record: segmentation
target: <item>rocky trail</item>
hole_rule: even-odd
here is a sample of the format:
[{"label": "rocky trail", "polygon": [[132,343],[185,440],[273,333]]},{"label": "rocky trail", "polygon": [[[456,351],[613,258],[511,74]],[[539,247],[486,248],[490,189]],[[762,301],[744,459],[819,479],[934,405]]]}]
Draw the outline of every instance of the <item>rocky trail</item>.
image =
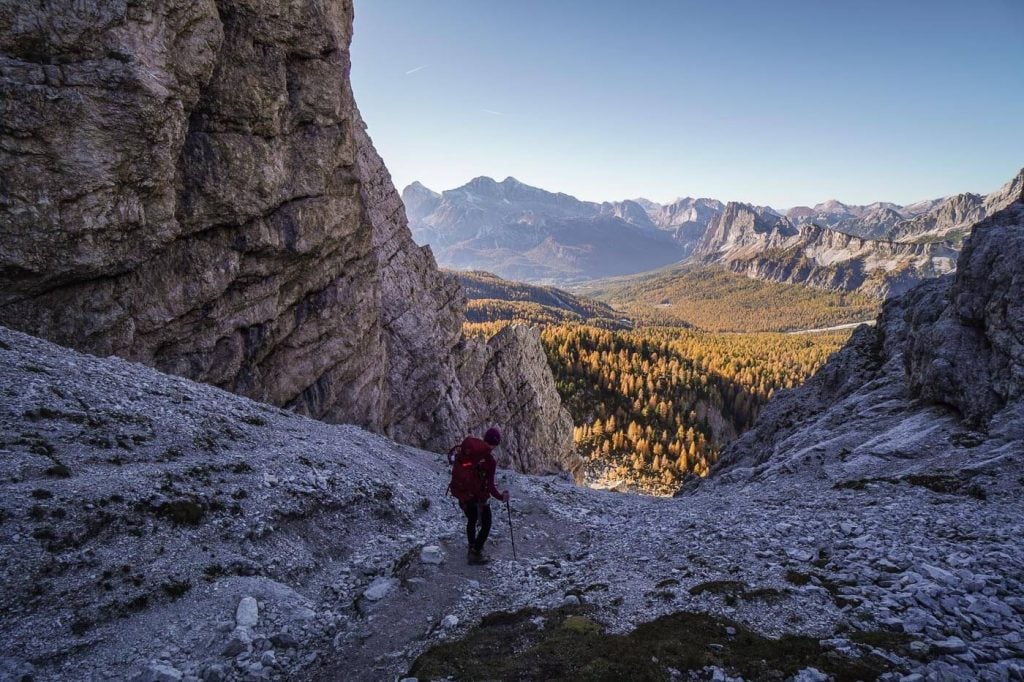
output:
[{"label": "rocky trail", "polygon": [[[576,609],[610,634],[623,634],[666,614],[701,613],[730,620],[764,636],[807,635],[837,660],[883,660],[889,679],[1020,679],[1024,671],[1024,566],[1021,483],[981,469],[972,476],[843,481],[825,476],[766,474],[766,480],[709,482],[678,498],[650,498],[579,488],[561,477],[499,473],[499,487],[512,489],[518,560],[512,559],[504,510],[496,504],[489,566],[465,565],[462,513],[440,494],[448,480],[443,456],[402,446],[352,427],[327,425],[120,360],[92,358],[13,332],[0,329],[0,426],[2,430],[0,556],[4,613],[0,626],[0,679],[155,680],[398,679],[436,646],[455,644],[495,613],[533,609],[541,615]],[[697,680],[717,675],[711,662]]]}]

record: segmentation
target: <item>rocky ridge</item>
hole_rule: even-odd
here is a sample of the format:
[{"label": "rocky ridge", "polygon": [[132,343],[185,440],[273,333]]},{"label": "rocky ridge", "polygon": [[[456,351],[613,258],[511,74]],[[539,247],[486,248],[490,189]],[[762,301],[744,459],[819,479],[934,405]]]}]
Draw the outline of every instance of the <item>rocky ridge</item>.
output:
[{"label": "rocky ridge", "polygon": [[[401,676],[432,646],[470,635],[483,615],[532,607],[547,620],[567,608],[618,634],[663,614],[687,611],[727,617],[768,637],[793,632],[809,635],[840,665],[851,657],[883,661],[884,680],[1014,679],[1024,673],[1024,603],[1021,496],[1005,470],[981,469],[969,490],[906,480],[879,480],[833,490],[829,480],[770,471],[761,482],[743,477],[713,481],[678,499],[659,499],[587,490],[559,477],[534,477],[502,472],[498,486],[511,488],[518,560],[512,558],[505,524],[495,524],[489,567],[464,566],[461,513],[441,497],[447,471],[441,456],[401,446],[354,427],[326,424],[118,359],[91,358],[0,327],[0,450],[0,568],[4,613],[0,621],[0,678],[172,680],[387,679]],[[726,666],[681,672],[699,680],[736,674]]]},{"label": "rocky ridge", "polygon": [[701,262],[724,264],[735,272],[765,280],[806,284],[820,288],[839,291],[856,291],[880,297],[905,291],[922,279],[948,273],[956,267],[957,250],[942,243],[912,244],[866,239],[809,223],[797,226],[768,209],[730,202],[721,215],[713,219],[694,250],[694,258]]},{"label": "rocky ridge", "polygon": [[[417,240],[437,247],[444,263],[456,269],[484,269],[512,278],[578,284],[581,279],[606,277],[608,271],[627,270],[616,274],[636,274],[658,259],[655,252],[678,259],[720,263],[752,278],[807,285],[831,291],[858,291],[879,298],[905,291],[920,281],[953,271],[965,235],[974,223],[1018,200],[1024,190],[1024,169],[1013,180],[988,195],[964,194],[902,206],[888,202],[852,206],[836,200],[784,210],[705,198],[681,198],[664,205],[642,199],[597,204],[523,185],[511,178],[499,183],[483,176],[462,187],[439,194],[415,182],[403,192]],[[629,249],[620,244],[630,227],[657,229],[672,235],[675,249],[666,253],[663,242],[635,233]],[[609,262],[603,241],[616,244]],[[607,219],[622,221],[617,230]]]},{"label": "rocky ridge", "polygon": [[782,213],[796,225],[811,223],[867,239],[903,242],[921,242],[948,241],[959,247],[971,226],[1020,198],[1024,183],[1024,168],[1014,178],[997,190],[986,195],[966,193],[901,206],[887,202],[878,202],[864,206],[849,205],[833,200],[812,207],[796,207]]},{"label": "rocky ridge", "polygon": [[[0,322],[94,354],[120,356],[328,421],[354,423],[419,446],[443,450],[512,405],[534,401],[555,419],[549,424],[508,423],[515,462],[529,462],[532,452],[547,452],[544,467],[563,458],[572,467],[571,436],[551,383],[530,384],[544,374],[542,367],[527,367],[517,382],[509,365],[502,383],[471,374],[472,368],[488,371],[499,356],[536,360],[540,340],[525,331],[505,340],[503,348],[480,348],[460,334],[465,300],[455,279],[438,272],[431,252],[412,243],[401,201],[363,126],[348,79],[352,13],[350,0],[302,1],[277,9],[241,0],[172,1],[64,7],[0,5],[0,90],[4,113],[0,131],[0,224]],[[485,384],[519,392],[497,395],[481,388]]]}]

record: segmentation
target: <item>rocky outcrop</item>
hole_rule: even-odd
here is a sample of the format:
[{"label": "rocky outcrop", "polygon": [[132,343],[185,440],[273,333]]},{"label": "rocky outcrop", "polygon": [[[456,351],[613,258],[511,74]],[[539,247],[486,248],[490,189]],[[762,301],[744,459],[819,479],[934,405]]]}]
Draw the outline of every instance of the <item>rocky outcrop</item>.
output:
[{"label": "rocky outcrop", "polygon": [[908,244],[862,238],[810,223],[797,225],[769,210],[731,202],[719,217],[713,219],[694,251],[694,257],[704,262],[724,264],[733,271],[763,280],[806,284],[820,288],[841,291],[856,291],[880,297],[905,291],[922,279],[950,272],[955,266],[956,250],[942,243]]},{"label": "rocky outcrop", "polygon": [[[442,449],[488,420],[472,421],[486,405],[466,405],[482,379],[457,370],[480,350],[461,337],[462,296],[456,281],[438,272],[430,251],[412,243],[399,196],[364,130],[348,80],[352,9],[350,0],[302,0],[281,6],[244,0],[150,2],[0,7],[0,176],[4,177],[0,200],[0,322],[99,355],[114,354],[325,420],[358,424],[415,445]],[[512,445],[568,457],[572,439],[548,440],[558,429],[525,427],[503,424],[518,435]],[[543,373],[538,367],[524,370],[524,377]],[[529,392],[524,381],[507,384]]]},{"label": "rocky outcrop", "polygon": [[572,439],[573,424],[570,416],[561,404],[537,329],[522,325],[513,325],[504,328],[484,345],[477,343],[468,344],[458,373],[467,389],[466,405],[476,407],[467,414],[467,423],[484,425],[488,423],[513,424],[516,428],[503,430],[502,448],[496,451],[500,463],[521,471],[548,473],[569,470],[575,475],[581,474],[582,460],[563,451],[544,447],[541,443],[560,443]]},{"label": "rocky outcrop", "polygon": [[948,291],[945,306],[922,306],[912,312],[906,361],[911,391],[926,401],[951,405],[971,423],[983,425],[1004,407],[1024,397],[1024,249],[1024,204],[1018,203],[976,226],[962,253],[956,277]]},{"label": "rocky outcrop", "polygon": [[725,451],[716,472],[724,480],[803,474],[841,483],[942,473],[950,487],[967,489],[966,481],[978,475],[994,475],[1002,482],[1015,480],[1008,474],[1024,467],[1024,387],[1024,277],[1024,203],[1018,202],[978,224],[966,243],[957,274],[931,280],[886,303],[875,327],[859,327],[846,347],[834,356],[808,383],[771,401],[753,428]]}]

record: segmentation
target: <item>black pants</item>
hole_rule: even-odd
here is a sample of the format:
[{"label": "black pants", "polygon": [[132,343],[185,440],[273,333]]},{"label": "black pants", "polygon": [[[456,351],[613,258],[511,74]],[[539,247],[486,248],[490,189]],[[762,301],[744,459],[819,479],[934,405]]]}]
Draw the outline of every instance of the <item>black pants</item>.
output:
[{"label": "black pants", "polygon": [[[481,503],[472,501],[459,503],[467,519],[466,533],[469,547],[481,551],[488,537],[492,522],[491,510],[487,502]],[[480,526],[478,532],[477,527],[478,521]]]}]

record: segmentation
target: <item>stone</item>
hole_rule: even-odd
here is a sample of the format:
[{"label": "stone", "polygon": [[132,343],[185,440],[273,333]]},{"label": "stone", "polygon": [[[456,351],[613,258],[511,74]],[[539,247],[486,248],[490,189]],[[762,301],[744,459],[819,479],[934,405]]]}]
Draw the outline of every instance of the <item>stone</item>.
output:
[{"label": "stone", "polygon": [[384,598],[392,589],[397,582],[394,578],[378,577],[371,583],[365,591],[363,596],[368,600],[373,601],[378,601]]},{"label": "stone", "polygon": [[236,628],[228,642],[222,650],[222,657],[232,658],[244,652],[251,650],[251,636],[245,626]]},{"label": "stone", "polygon": [[810,562],[814,555],[808,551],[795,548],[788,548],[785,550],[788,557],[796,561],[805,562]]},{"label": "stone", "polygon": [[561,607],[579,605],[581,602],[580,598],[576,595],[571,594],[566,596],[561,600],[560,605]]},{"label": "stone", "polygon": [[438,565],[444,562],[444,554],[440,547],[435,545],[429,545],[422,548],[420,555],[420,561],[425,564]]},{"label": "stone", "polygon": [[948,585],[955,585],[959,583],[959,579],[952,573],[944,569],[927,564],[924,564],[919,567],[919,572],[938,582]]},{"label": "stone", "polygon": [[460,620],[456,616],[449,614],[442,619],[441,624],[442,629],[448,630],[453,628],[457,626]]},{"label": "stone", "polygon": [[959,654],[967,652],[969,647],[963,640],[957,637],[951,637],[945,640],[932,642],[931,645],[934,650],[944,654]]},{"label": "stone", "polygon": [[813,667],[808,667],[797,672],[795,676],[791,678],[791,682],[828,682],[829,676]]},{"label": "stone", "polygon": [[164,663],[158,663],[154,662],[149,664],[143,672],[135,678],[136,682],[181,682],[183,675],[181,671],[174,667]]},{"label": "stone", "polygon": [[203,669],[201,675],[202,682],[223,682],[227,676],[227,672],[223,665],[219,664],[210,664]]},{"label": "stone", "polygon": [[275,648],[282,649],[290,649],[298,647],[298,641],[291,633],[285,632],[279,632],[271,635],[269,639],[271,643]]},{"label": "stone", "polygon": [[259,612],[257,600],[249,595],[241,599],[236,609],[235,621],[237,627],[255,627],[259,619]]}]

